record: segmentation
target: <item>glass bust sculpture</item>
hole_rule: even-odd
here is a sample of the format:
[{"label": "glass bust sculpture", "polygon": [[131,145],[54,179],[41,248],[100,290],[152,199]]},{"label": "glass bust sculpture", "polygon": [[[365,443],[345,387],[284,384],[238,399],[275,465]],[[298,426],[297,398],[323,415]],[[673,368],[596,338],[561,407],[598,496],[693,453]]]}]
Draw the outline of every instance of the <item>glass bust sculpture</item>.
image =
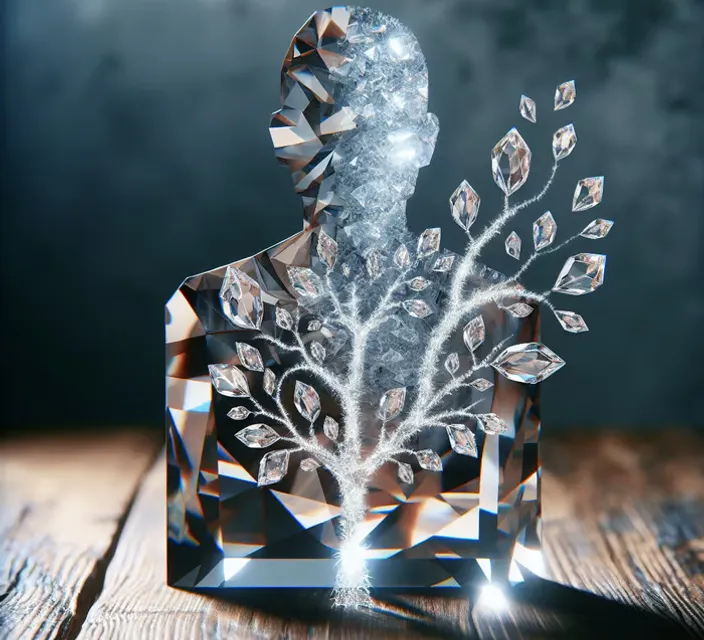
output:
[{"label": "glass bust sculpture", "polygon": [[[567,332],[588,331],[581,315],[552,306],[551,293],[582,295],[597,289],[604,280],[605,255],[582,252],[567,259],[551,291],[537,293],[523,288],[518,279],[538,257],[555,251],[577,235],[556,246],[557,223],[549,211],[534,222],[531,250],[513,275],[503,275],[479,264],[482,251],[491,239],[504,235],[512,218],[546,194],[559,163],[576,147],[574,126],[561,127],[553,136],[554,167],[540,193],[516,204],[510,199],[529,178],[532,151],[514,127],[491,150],[492,176],[504,195],[504,209],[481,225],[480,197],[465,180],[450,197],[450,215],[468,237],[463,255],[441,249],[441,229],[432,227],[415,236],[406,226],[405,201],[413,194],[419,169],[430,162],[438,130],[437,118],[427,111],[428,72],[415,36],[396,20],[372,9],[337,7],[315,13],[294,36],[282,67],[282,106],[272,117],[270,134],[280,162],[289,169],[303,205],[304,231],[258,254],[186,279],[167,304],[168,580],[172,586],[237,588],[330,587],[337,606],[364,606],[374,588],[459,587],[485,580],[501,583],[521,579],[521,569],[532,566],[540,545],[539,383],[565,364],[539,340],[539,306],[547,307]],[[571,210],[581,212],[600,203],[604,178],[592,177],[578,182]],[[573,81],[557,87],[554,110],[566,108],[576,99]],[[591,240],[605,236],[613,223],[597,218],[578,235]],[[520,262],[522,239],[513,231],[504,239],[507,253]],[[518,108],[525,120],[535,122],[536,104],[524,95]]]}]

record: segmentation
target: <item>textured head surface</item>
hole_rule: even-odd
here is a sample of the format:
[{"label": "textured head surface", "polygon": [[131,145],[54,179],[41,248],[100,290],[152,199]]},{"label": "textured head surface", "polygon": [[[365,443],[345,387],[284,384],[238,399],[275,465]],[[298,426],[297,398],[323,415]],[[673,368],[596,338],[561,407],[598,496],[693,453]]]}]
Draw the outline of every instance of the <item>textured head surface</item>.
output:
[{"label": "textured head surface", "polygon": [[279,161],[291,171],[295,189],[303,199],[305,224],[348,225],[358,222],[380,234],[395,228],[405,230],[405,201],[413,194],[419,168],[427,165],[432,155],[438,130],[437,118],[428,112],[428,74],[424,56],[414,35],[396,19],[374,10],[354,7],[335,7],[314,13],[294,37],[283,62],[281,78],[282,108],[273,114],[270,131]]}]

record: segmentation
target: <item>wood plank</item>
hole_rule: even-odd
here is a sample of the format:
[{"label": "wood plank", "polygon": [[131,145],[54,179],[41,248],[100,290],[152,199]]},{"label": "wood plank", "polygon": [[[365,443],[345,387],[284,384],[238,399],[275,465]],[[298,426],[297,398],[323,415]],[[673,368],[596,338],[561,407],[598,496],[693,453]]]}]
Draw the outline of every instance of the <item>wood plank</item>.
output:
[{"label": "wood plank", "polygon": [[639,638],[679,637],[677,629],[700,629],[704,616],[702,588],[702,550],[704,546],[704,442],[696,435],[676,432],[658,436],[586,435],[547,441],[544,450],[547,470],[544,477],[545,543],[548,572],[559,582],[683,621],[677,628],[639,611],[556,584],[532,583],[515,592],[515,601],[507,614],[497,614],[478,606],[471,615],[466,598],[390,598],[378,602],[378,610],[362,616],[345,616],[320,608],[327,595],[287,593],[284,597],[257,600],[245,594],[230,594],[229,601],[172,589],[165,586],[164,462],[158,461],[146,479],[106,575],[105,588],[85,620],[79,638],[291,638],[352,638],[469,637],[494,638],[550,637],[563,632],[573,638],[609,636],[619,625]]},{"label": "wood plank", "polygon": [[3,560],[0,575],[0,637],[11,639],[73,638],[101,588],[104,576],[127,512],[142,477],[153,460],[159,446],[156,435],[120,430],[106,433],[76,434],[67,437],[25,438],[4,441],[0,449],[1,488],[0,523],[0,556]]}]

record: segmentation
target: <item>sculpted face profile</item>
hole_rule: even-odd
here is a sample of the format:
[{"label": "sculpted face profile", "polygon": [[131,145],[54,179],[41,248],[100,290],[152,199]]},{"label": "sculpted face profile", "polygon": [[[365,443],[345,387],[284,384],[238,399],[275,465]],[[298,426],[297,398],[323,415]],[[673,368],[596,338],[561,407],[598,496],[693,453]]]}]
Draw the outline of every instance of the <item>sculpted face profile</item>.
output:
[{"label": "sculpted face profile", "polygon": [[[516,128],[511,128],[491,151],[491,172],[504,197],[504,207],[495,217],[479,218],[480,196],[463,180],[450,198],[450,215],[468,237],[464,254],[442,250],[439,226],[414,235],[406,226],[405,210],[420,169],[430,163],[438,132],[437,118],[428,111],[428,71],[417,40],[402,23],[375,10],[338,6],[314,13],[294,36],[281,68],[281,108],[272,115],[270,131],[277,157],[290,172],[303,206],[304,230],[255,255],[186,279],[166,308],[169,553],[168,580],[172,586],[196,588],[332,588],[334,604],[351,608],[370,605],[373,588],[460,588],[486,580],[501,586],[522,579],[521,567],[540,572],[539,384],[565,365],[563,360],[539,341],[539,305],[544,302],[566,332],[588,331],[581,315],[554,307],[548,300],[552,294],[582,295],[596,290],[604,281],[605,255],[582,252],[567,259],[551,291],[536,294],[517,281],[532,263],[566,244],[553,246],[558,225],[549,211],[533,222],[533,248],[517,272],[505,276],[480,264],[482,249],[506,229],[518,212],[539,201],[551,185],[559,162],[571,154],[577,141],[573,125],[560,127],[553,138],[554,167],[542,191],[517,204],[510,199],[526,183],[531,167],[531,150]],[[571,210],[581,212],[601,203],[603,177],[590,177],[578,182]],[[569,240],[604,238],[613,223],[598,218]],[[559,86],[554,102],[557,112],[573,103],[577,91],[570,81]],[[513,230],[504,240],[507,255],[520,262],[523,242]],[[520,114],[534,123],[537,105],[524,96]]]}]

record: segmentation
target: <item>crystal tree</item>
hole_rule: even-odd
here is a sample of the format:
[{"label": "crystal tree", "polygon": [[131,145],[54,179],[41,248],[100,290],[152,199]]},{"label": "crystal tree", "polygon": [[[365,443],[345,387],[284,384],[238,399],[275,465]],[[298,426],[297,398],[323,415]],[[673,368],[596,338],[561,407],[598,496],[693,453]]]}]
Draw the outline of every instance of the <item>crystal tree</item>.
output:
[{"label": "crystal tree", "polygon": [[[584,295],[603,284],[606,257],[582,252],[568,258],[550,291],[528,291],[518,280],[539,257],[555,252],[576,238],[603,239],[614,223],[596,218],[580,233],[556,245],[558,224],[549,210],[534,220],[532,250],[512,275],[502,275],[481,265],[481,253],[491,240],[504,235],[515,215],[544,198],[561,162],[574,151],[577,138],[572,123],[555,131],[552,143],[554,166],[543,188],[532,197],[515,203],[512,197],[528,181],[532,151],[514,127],[491,150],[492,177],[504,195],[503,209],[478,231],[480,197],[465,180],[450,197],[450,215],[468,237],[463,254],[441,250],[441,229],[431,227],[416,237],[405,227],[405,201],[413,192],[418,169],[430,161],[438,129],[436,118],[427,112],[427,69],[415,37],[396,20],[372,10],[340,7],[316,13],[296,35],[283,63],[283,108],[274,114],[271,131],[279,160],[289,168],[304,205],[305,231],[258,256],[188,280],[167,307],[174,327],[169,368],[170,464],[178,470],[169,505],[171,542],[219,550],[191,572],[175,568],[187,553],[169,557],[170,583],[219,587],[241,576],[250,560],[262,559],[260,574],[253,573],[240,585],[271,586],[276,543],[264,554],[265,521],[243,491],[273,492],[303,530],[313,531],[321,546],[335,548],[334,603],[358,607],[369,602],[369,587],[411,584],[400,564],[390,564],[399,573],[391,578],[369,565],[404,553],[409,560],[430,557],[438,566],[419,565],[428,574],[415,585],[456,586],[475,577],[452,571],[447,579],[434,578],[440,565],[471,556],[492,580],[508,580],[517,545],[536,546],[538,515],[537,427],[527,435],[537,394],[526,392],[561,368],[565,362],[537,339],[538,306],[546,306],[568,333],[588,331],[581,315],[552,306],[551,294]],[[603,177],[579,180],[571,207],[575,213],[590,209],[602,201]],[[556,88],[554,110],[567,108],[576,99],[574,81]],[[286,558],[322,558],[325,552],[294,549],[299,530],[291,534]],[[522,240],[513,230],[504,239],[507,255],[521,262]],[[536,103],[522,95],[518,110],[527,121],[536,122]],[[395,523],[388,516],[403,502],[409,515]],[[384,529],[387,541],[370,544],[370,536]],[[395,505],[380,499],[381,490],[394,497]],[[208,367],[207,390],[203,386],[202,366]],[[269,450],[242,460],[245,451]],[[285,492],[274,488],[286,481],[293,483]]]}]

